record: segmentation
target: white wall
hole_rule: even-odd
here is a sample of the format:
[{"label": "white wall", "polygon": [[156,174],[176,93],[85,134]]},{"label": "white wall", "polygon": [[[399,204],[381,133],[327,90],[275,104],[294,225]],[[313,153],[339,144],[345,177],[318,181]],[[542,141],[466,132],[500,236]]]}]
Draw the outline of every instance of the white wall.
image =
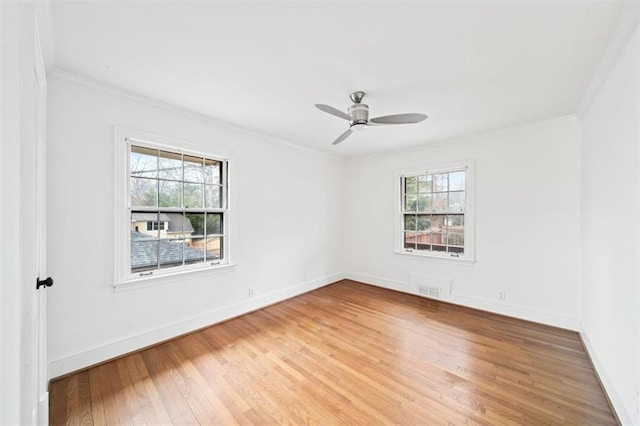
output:
[{"label": "white wall", "polygon": [[[83,82],[65,73],[55,72],[49,77],[48,186],[48,253],[49,271],[56,281],[55,291],[49,293],[49,350],[52,378],[57,376],[306,291],[342,278],[344,269],[342,243],[343,165],[341,160],[272,141],[181,110]],[[112,286],[114,282],[114,124],[208,146],[213,154],[217,148],[232,153],[236,175],[236,234],[233,256],[237,266],[212,273],[196,273],[163,285],[115,293]],[[255,297],[248,298],[248,287],[255,288]]]},{"label": "white wall", "polygon": [[[577,330],[580,314],[579,255],[580,220],[579,123],[575,117],[567,117],[504,130],[499,132],[408,151],[397,152],[349,161],[347,165],[346,218],[345,223],[348,276],[362,281],[412,293],[418,290],[409,284],[411,273],[453,280],[451,302]],[[475,159],[476,205],[476,262],[472,265],[394,253],[394,210],[398,204],[394,196],[395,170],[466,159]],[[498,292],[506,290],[506,301],[498,300]]]},{"label": "white wall", "polygon": [[640,256],[639,241],[640,224],[639,193],[640,92],[639,87],[640,65],[640,36],[636,20],[620,53],[582,117],[582,248],[583,313],[582,334],[594,363],[619,416],[624,424],[640,424],[637,408],[637,391],[640,376],[638,343],[640,338],[639,267]]}]

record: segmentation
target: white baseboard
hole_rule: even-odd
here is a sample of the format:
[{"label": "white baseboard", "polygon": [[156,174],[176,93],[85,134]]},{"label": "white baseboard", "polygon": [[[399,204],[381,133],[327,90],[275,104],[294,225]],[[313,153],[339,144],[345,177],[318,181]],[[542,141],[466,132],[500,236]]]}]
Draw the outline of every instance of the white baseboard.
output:
[{"label": "white baseboard", "polygon": [[357,273],[346,273],[344,278],[351,280],[363,283],[377,286],[390,289],[413,294],[413,292],[409,291],[409,284],[403,282],[385,279],[368,275]]},{"label": "white baseboard", "polygon": [[[540,311],[507,303],[494,301],[473,296],[452,292],[450,295],[441,299],[443,301],[463,306],[508,316],[575,331],[580,330],[580,323],[578,319]],[[417,294],[417,289],[412,287],[407,283],[356,273],[347,273],[346,278],[368,284],[412,294]]]},{"label": "white baseboard", "polygon": [[560,315],[502,302],[496,302],[492,300],[466,295],[458,294],[454,293],[447,301],[452,303],[470,307],[481,310],[538,323],[548,325],[573,331],[577,331],[581,328],[579,319]]},{"label": "white baseboard", "polygon": [[103,362],[158,343],[241,315],[282,301],[316,289],[346,278],[343,273],[339,273],[309,281],[261,296],[244,300],[238,303],[212,310],[177,322],[116,339],[73,353],[68,354],[50,362],[49,367],[50,378],[56,378]]},{"label": "white baseboard", "polygon": [[621,425],[631,425],[638,424],[638,419],[633,419],[626,409],[622,399],[617,392],[613,382],[608,375],[604,366],[587,334],[582,331],[579,333],[584,346],[606,395]]}]

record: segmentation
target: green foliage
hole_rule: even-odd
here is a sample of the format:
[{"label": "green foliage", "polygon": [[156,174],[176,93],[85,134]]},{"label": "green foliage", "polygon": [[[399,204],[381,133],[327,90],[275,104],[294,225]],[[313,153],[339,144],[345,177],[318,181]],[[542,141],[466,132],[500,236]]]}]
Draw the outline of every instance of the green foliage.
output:
[{"label": "green foliage", "polygon": [[185,216],[190,221],[192,226],[194,230],[194,235],[204,235],[205,219],[205,215],[202,213],[186,213]]},{"label": "green foliage", "polygon": [[432,220],[432,215],[404,215],[404,231],[427,231],[431,228]]},{"label": "green foliage", "polygon": [[222,214],[218,213],[206,213],[206,217],[204,213],[186,213],[186,218],[190,221],[192,226],[194,229],[194,235],[203,235],[222,234],[223,229],[222,222]]},{"label": "green foliage", "polygon": [[222,215],[218,213],[208,213],[206,217],[206,235],[217,234],[222,234]]}]

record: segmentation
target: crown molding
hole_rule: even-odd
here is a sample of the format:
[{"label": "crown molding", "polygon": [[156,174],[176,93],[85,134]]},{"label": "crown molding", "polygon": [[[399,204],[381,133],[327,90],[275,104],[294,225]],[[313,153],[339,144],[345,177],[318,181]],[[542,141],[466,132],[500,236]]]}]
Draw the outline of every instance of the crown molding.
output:
[{"label": "crown molding", "polygon": [[342,157],[330,154],[322,151],[299,145],[289,141],[263,133],[254,129],[238,125],[194,110],[179,106],[126,89],[96,80],[86,76],[63,69],[59,67],[55,67],[46,74],[48,76],[86,86],[121,97],[127,98],[150,106],[163,109],[178,114],[202,121],[206,122],[211,125],[240,133],[272,143],[334,160],[342,160]]}]

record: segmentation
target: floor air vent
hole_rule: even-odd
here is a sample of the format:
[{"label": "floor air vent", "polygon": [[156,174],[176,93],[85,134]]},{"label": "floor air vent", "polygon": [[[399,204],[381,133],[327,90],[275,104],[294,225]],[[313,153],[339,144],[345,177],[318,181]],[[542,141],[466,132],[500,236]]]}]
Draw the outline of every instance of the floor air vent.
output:
[{"label": "floor air vent", "polygon": [[441,298],[442,296],[442,288],[429,286],[420,285],[419,288],[419,292],[420,294],[428,297],[437,298]]},{"label": "floor air vent", "polygon": [[418,295],[430,298],[439,299],[447,299],[451,293],[451,288],[453,280],[450,278],[424,275],[416,273],[410,273],[410,284],[417,293]]}]

